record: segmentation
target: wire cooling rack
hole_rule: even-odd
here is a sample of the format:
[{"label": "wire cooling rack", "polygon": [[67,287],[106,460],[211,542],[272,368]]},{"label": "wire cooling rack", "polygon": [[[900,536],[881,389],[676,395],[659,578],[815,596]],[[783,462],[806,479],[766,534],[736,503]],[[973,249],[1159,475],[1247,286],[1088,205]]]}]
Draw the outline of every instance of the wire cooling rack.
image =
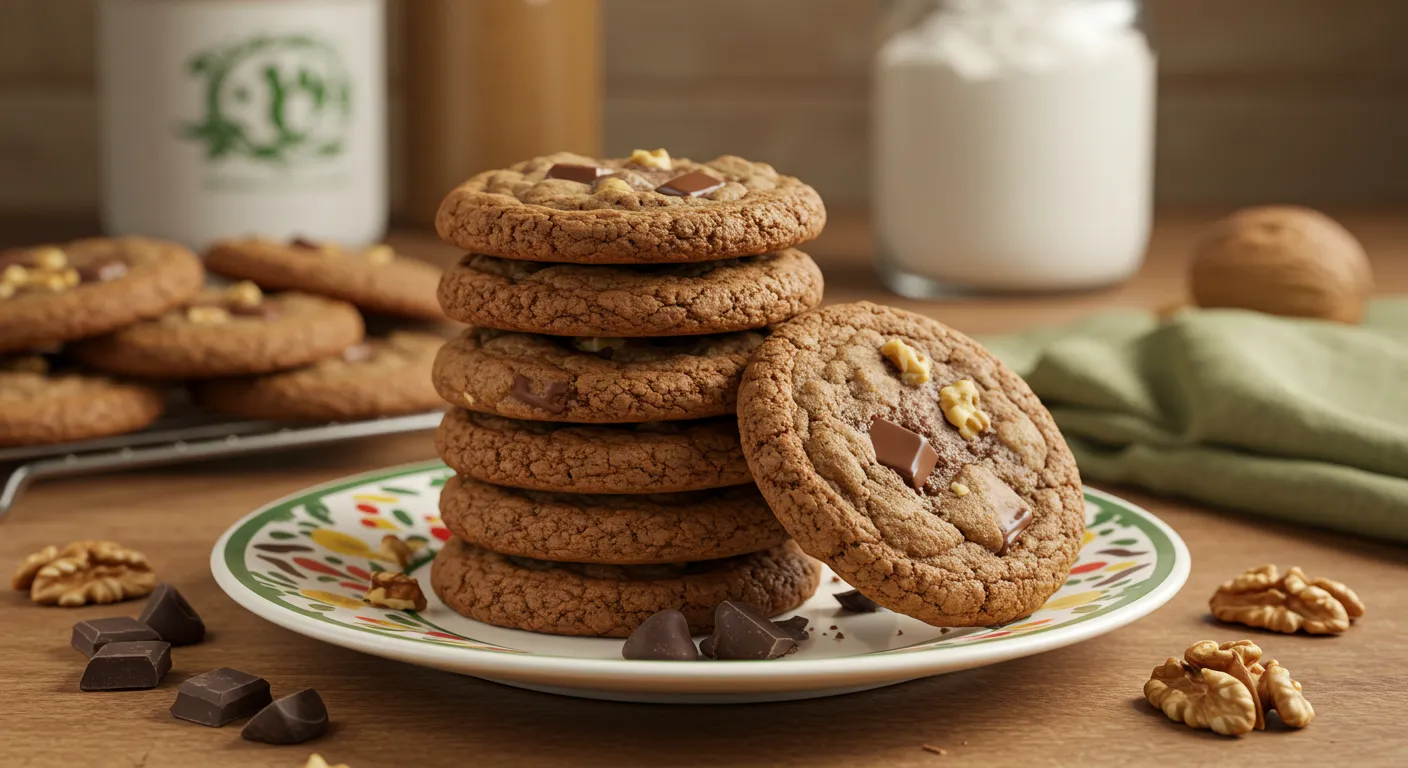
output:
[{"label": "wire cooling rack", "polygon": [[315,424],[292,424],[280,422],[235,420],[188,408],[169,415],[145,431],[127,435],[56,445],[0,449],[0,520],[6,515],[31,482],[42,479],[220,458],[260,452],[311,446],[353,439],[436,428],[443,415],[440,411],[351,422]]}]

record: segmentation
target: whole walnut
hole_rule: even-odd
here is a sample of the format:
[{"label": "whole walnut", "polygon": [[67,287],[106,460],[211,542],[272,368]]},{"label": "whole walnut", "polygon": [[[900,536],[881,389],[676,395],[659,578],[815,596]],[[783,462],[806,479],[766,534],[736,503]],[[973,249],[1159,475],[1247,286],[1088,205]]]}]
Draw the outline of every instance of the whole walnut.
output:
[{"label": "whole walnut", "polygon": [[1371,268],[1363,247],[1355,237],[1329,216],[1311,209],[1287,206],[1271,206],[1243,209],[1212,225],[1195,250],[1191,274],[1191,292],[1197,304],[1207,308],[1241,308],[1279,315],[1316,318],[1348,323],[1359,323],[1372,288]]}]

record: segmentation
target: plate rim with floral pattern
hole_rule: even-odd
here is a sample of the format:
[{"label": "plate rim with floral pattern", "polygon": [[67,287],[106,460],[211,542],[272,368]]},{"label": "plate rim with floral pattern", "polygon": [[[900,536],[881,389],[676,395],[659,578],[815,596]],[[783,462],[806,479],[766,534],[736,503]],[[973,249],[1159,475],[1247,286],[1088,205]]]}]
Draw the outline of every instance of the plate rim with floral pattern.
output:
[{"label": "plate rim with floral pattern", "polygon": [[[1179,535],[1150,512],[1106,492],[1085,488],[1089,519],[1082,552],[1066,585],[1032,616],[1000,626],[960,630],[913,645],[829,658],[789,658],[781,662],[649,662],[541,653],[484,641],[444,628],[421,614],[365,606],[348,594],[298,586],[305,582],[356,591],[372,571],[396,567],[377,555],[371,542],[392,529],[407,539],[429,545],[405,571],[424,576],[435,545],[450,535],[440,524],[434,491],[452,472],[440,461],[427,461],[370,471],[302,489],[254,510],[227,528],[212,549],[211,568],[218,584],[238,604],[265,619],[300,634],[365,653],[521,686],[584,695],[656,691],[677,698],[695,694],[733,694],[812,690],[856,690],[1000,662],[1059,648],[1107,633],[1151,613],[1178,593],[1190,571],[1190,555]],[[332,510],[322,500],[346,491],[356,491],[342,509]],[[401,508],[428,504],[433,514],[412,514]],[[427,588],[432,613],[447,610]],[[830,571],[825,573],[819,594],[828,590]],[[456,615],[453,619],[504,633]],[[602,643],[600,638],[580,638],[581,643]],[[307,555],[331,550],[318,561]],[[1145,551],[1130,548],[1136,541],[1148,547]],[[251,560],[258,561],[263,571],[250,569]]]}]

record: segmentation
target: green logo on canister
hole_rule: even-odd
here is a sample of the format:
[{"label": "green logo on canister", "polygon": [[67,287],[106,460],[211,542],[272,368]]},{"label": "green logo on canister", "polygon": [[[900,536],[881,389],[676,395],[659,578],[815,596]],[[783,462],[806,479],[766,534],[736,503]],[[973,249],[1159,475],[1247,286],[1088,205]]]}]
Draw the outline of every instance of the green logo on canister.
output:
[{"label": "green logo on canister", "polygon": [[351,84],[349,74],[336,48],[306,35],[260,37],[215,51],[198,54],[188,64],[189,73],[203,81],[203,119],[182,126],[181,136],[205,143],[207,160],[239,157],[284,166],[332,158],[344,153],[351,116]]}]

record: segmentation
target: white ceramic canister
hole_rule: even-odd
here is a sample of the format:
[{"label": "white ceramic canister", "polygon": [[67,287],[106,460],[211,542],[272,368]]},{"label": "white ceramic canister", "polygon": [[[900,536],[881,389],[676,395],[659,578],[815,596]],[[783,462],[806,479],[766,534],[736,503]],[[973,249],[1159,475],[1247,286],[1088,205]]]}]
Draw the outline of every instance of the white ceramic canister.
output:
[{"label": "white ceramic canister", "polygon": [[1151,224],[1156,60],[1137,24],[1138,0],[911,0],[909,22],[882,47],[876,59],[873,116],[874,215],[881,276],[892,289],[909,297],[929,298],[957,291],[1044,291],[1092,288],[1120,281],[1139,269]]},{"label": "white ceramic canister", "polygon": [[99,25],[104,223],[110,233],[159,236],[201,248],[220,237],[258,235],[281,239],[297,236],[355,246],[377,241],[384,234],[388,212],[386,131],[385,0],[101,0]]}]

